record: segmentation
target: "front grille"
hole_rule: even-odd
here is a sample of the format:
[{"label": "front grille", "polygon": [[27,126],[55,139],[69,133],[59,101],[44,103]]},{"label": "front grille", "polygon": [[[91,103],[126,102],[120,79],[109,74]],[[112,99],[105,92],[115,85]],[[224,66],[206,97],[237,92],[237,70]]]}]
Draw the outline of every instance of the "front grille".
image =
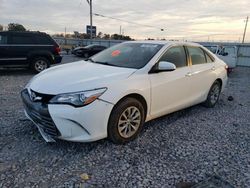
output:
[{"label": "front grille", "polygon": [[30,100],[29,94],[27,89],[26,89],[21,92],[22,99],[24,104],[25,110],[29,117],[46,133],[53,137],[57,137],[60,136],[60,133],[53,121],[49,113],[48,109],[48,105],[41,102],[34,102]]},{"label": "front grille", "polygon": [[59,132],[54,123],[52,119],[50,118],[52,117],[47,117],[43,116],[38,113],[34,111],[31,111],[26,108],[26,111],[27,113],[33,121],[37,124],[38,124],[39,127],[43,129],[44,132],[54,137],[60,136]]}]

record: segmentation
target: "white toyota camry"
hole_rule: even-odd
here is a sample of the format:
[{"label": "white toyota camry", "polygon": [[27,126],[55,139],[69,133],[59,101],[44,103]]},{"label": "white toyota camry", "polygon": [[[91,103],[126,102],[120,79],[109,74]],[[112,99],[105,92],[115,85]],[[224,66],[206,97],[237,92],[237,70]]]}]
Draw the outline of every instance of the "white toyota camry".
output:
[{"label": "white toyota camry", "polygon": [[153,41],[136,41],[132,42],[125,42],[107,49],[92,57],[85,61],[81,61],[58,66],[51,68],[40,73],[32,79],[21,93],[27,117],[35,123],[44,139],[48,142],[57,139],[80,142],[88,142],[102,139],[107,137],[115,143],[125,143],[135,138],[143,127],[144,122],[199,103],[204,103],[205,106],[212,107],[216,104],[227,82],[227,67],[225,63],[199,44],[192,43]]}]

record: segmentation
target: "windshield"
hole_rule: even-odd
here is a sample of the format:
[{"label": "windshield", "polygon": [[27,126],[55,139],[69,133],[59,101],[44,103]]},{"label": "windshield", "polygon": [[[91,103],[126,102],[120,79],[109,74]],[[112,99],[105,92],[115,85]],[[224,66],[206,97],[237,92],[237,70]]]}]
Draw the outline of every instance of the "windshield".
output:
[{"label": "windshield", "polygon": [[92,57],[91,60],[93,62],[103,64],[114,66],[129,68],[139,69],[145,66],[157,52],[161,49],[163,45],[156,44],[142,43],[123,43],[116,45],[105,50]]}]

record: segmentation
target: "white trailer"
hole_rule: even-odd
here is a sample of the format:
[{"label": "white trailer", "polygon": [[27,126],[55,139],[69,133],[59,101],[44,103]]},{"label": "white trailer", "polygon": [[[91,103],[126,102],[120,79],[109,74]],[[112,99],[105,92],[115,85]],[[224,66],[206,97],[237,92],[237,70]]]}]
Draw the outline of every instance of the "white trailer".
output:
[{"label": "white trailer", "polygon": [[209,49],[209,50],[215,54],[227,64],[230,70],[229,71],[236,67],[237,63],[237,46],[230,46],[214,45],[205,45],[205,47]]}]

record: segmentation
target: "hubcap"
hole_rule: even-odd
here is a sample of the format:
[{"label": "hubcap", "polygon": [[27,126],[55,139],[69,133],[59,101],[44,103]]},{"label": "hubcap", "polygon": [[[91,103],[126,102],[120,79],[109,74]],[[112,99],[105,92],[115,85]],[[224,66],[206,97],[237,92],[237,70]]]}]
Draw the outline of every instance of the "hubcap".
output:
[{"label": "hubcap", "polygon": [[140,125],[141,121],[141,113],[137,107],[133,106],[131,107],[129,107],[125,110],[124,111],[120,117],[118,123],[118,131],[121,137],[126,138],[128,138],[134,135],[137,131]]},{"label": "hubcap", "polygon": [[214,86],[211,91],[210,96],[211,103],[214,104],[216,103],[219,97],[220,92],[220,88],[219,85],[214,85]]},{"label": "hubcap", "polygon": [[39,72],[40,72],[46,69],[47,68],[47,64],[46,61],[42,60],[37,60],[39,61],[36,61],[35,65],[35,69]]}]

